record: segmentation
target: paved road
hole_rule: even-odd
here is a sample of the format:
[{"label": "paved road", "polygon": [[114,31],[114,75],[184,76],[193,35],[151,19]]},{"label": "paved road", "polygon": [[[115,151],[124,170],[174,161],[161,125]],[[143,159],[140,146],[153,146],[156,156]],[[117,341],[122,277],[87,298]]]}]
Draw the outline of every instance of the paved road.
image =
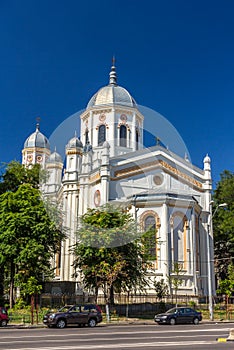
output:
[{"label": "paved road", "polygon": [[192,325],[168,326],[148,325],[113,325],[109,326],[101,325],[95,328],[67,328],[62,330],[42,328],[38,329],[14,329],[10,327],[4,328],[0,328],[0,349],[9,350],[99,350],[113,349],[126,350],[132,349],[137,350],[168,349],[175,350],[179,349],[190,350],[194,349],[205,350],[210,349],[215,350],[226,349],[224,350],[234,349],[234,342],[219,343],[216,339],[220,337],[228,337],[230,328],[234,328],[229,324],[215,324],[209,325],[205,324],[201,324],[197,326]]}]

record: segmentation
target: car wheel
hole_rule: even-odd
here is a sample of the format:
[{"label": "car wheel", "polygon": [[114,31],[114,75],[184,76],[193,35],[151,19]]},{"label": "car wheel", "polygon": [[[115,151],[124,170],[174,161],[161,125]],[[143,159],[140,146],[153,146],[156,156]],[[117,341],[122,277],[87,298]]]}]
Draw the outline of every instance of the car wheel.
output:
[{"label": "car wheel", "polygon": [[8,322],[6,321],[8,320],[2,320],[0,324],[1,324],[2,327],[6,327]]},{"label": "car wheel", "polygon": [[56,327],[62,329],[66,327],[66,323],[64,319],[60,319],[60,321],[59,319],[56,325]]},{"label": "car wheel", "polygon": [[176,323],[176,322],[175,318],[171,318],[169,322],[171,326],[172,325],[175,325]]},{"label": "car wheel", "polygon": [[95,327],[97,323],[95,319],[90,319],[88,322],[88,326],[91,327]]},{"label": "car wheel", "polygon": [[193,320],[193,324],[196,325],[200,324],[199,323],[199,320],[196,316]]}]

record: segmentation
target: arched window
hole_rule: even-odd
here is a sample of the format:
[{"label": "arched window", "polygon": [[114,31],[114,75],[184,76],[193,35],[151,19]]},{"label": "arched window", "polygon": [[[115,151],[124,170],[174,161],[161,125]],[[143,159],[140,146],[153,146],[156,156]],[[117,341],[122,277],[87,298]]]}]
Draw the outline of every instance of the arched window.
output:
[{"label": "arched window", "polygon": [[144,221],[144,230],[149,232],[148,233],[147,242],[146,241],[147,248],[149,255],[150,260],[156,260],[156,224],[155,217],[152,215],[150,215],[146,217]]},{"label": "arched window", "polygon": [[179,215],[175,215],[173,219],[173,230],[172,243],[174,259],[173,258],[174,262],[178,262],[180,264],[184,265],[186,259],[185,255],[186,249],[186,223],[185,219],[181,216]]},{"label": "arched window", "polygon": [[86,129],[85,134],[85,146],[89,141],[89,133],[88,129]]},{"label": "arched window", "polygon": [[127,129],[125,125],[121,125],[120,128],[120,146],[125,147],[127,146]]},{"label": "arched window", "polygon": [[139,131],[137,127],[136,130],[136,150],[140,149],[139,148],[139,144],[138,146],[139,140]]},{"label": "arched window", "polygon": [[98,146],[102,146],[103,144],[106,140],[106,126],[104,125],[100,125],[98,131]]}]

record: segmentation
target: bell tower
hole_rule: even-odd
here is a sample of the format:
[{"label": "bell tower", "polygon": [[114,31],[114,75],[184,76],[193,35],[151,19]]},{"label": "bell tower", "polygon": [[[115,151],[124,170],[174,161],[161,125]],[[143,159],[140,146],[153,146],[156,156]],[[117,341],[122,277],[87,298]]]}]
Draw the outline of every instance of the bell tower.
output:
[{"label": "bell tower", "polygon": [[106,140],[110,146],[110,157],[111,157],[138,150],[143,148],[143,123],[144,117],[140,112],[134,99],[126,89],[117,84],[117,77],[115,64],[115,60],[113,60],[110,73],[109,74],[109,84],[98,90],[89,101],[86,110],[81,115],[81,140],[85,145],[88,139],[94,151],[102,147]]}]

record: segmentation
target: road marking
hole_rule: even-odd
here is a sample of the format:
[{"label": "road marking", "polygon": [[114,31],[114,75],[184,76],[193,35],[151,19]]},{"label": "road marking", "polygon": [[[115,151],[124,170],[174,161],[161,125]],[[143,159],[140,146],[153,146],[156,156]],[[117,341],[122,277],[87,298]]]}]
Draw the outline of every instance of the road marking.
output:
[{"label": "road marking", "polygon": [[[142,331],[119,331],[121,332],[115,331],[111,331],[109,332],[105,329],[100,327],[100,332],[95,331],[91,332],[90,333],[87,329],[87,333],[78,333],[80,332],[73,333],[64,333],[57,334],[57,330],[54,330],[55,333],[51,334],[50,332],[49,334],[35,335],[36,334],[25,336],[27,335],[21,336],[21,339],[31,338],[35,339],[36,338],[45,338],[52,337],[59,338],[71,336],[87,337],[87,335],[92,336],[105,335],[136,334],[154,334],[156,337],[158,328],[155,330],[146,330],[142,329]],[[200,329],[174,330],[172,329],[162,330],[162,332],[160,327],[160,335],[162,334],[175,333],[188,333],[188,331],[192,333],[200,332],[228,332],[230,331],[230,327],[228,328],[220,328],[204,329]],[[16,336],[10,336],[10,339],[17,339],[20,337]],[[5,338],[9,340],[9,336],[1,336],[1,340]],[[9,331],[13,331],[11,330],[9,329]]]},{"label": "road marking", "polygon": [[[186,342],[182,341],[184,342],[164,342],[138,343],[130,344],[126,343],[114,344],[108,344],[102,345],[104,344],[96,345],[98,344],[92,345],[88,345],[89,350],[90,349],[119,349],[122,347],[129,348],[133,348],[144,347],[144,349],[148,348],[149,347],[170,347],[179,346],[183,347],[188,348],[188,346],[197,345],[208,345],[217,344],[217,342],[215,341],[194,341]],[[33,348],[33,350],[83,350],[87,349],[87,344],[86,346],[80,345],[77,345],[73,346],[63,346],[57,347],[59,346],[53,347]],[[31,346],[30,348],[22,348],[19,350],[32,350]],[[14,349],[7,349],[10,350],[16,350]]]}]

